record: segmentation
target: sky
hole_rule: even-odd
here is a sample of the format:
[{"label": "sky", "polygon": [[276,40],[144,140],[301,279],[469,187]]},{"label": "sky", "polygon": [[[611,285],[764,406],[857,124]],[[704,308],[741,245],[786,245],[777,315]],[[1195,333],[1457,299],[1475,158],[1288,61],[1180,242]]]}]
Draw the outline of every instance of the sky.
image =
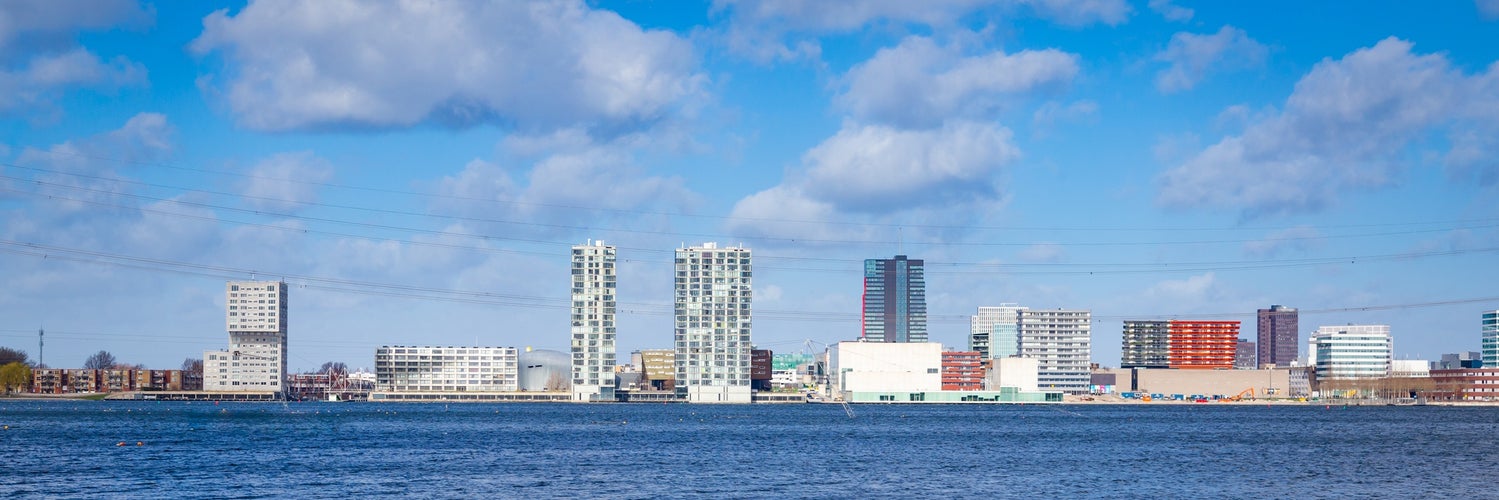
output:
[{"label": "sky", "polygon": [[618,247],[618,353],[672,345],[672,251],[706,242],[749,247],[754,254],[753,342],[778,352],[820,352],[827,343],[858,338],[863,259],[904,255],[925,260],[930,338],[966,349],[969,317],[985,304],[1092,310],[1092,360],[1117,367],[1123,319],[1244,320],[1241,338],[1254,339],[1254,310],[1276,304],[1300,308],[1302,338],[1322,324],[1389,323],[1398,359],[1426,359],[1480,349],[1480,314],[1499,303],[1499,2],[1190,2],[1178,0],[684,1],[147,3],[102,0],[0,2],[0,345],[38,355],[37,329],[46,329],[44,363],[73,368],[101,349],[126,362],[167,369],[225,345],[225,280],[280,279],[290,284],[289,358],[292,371],[312,370],[329,360],[367,368],[381,345],[476,345],[568,350],[569,247],[598,239]]}]

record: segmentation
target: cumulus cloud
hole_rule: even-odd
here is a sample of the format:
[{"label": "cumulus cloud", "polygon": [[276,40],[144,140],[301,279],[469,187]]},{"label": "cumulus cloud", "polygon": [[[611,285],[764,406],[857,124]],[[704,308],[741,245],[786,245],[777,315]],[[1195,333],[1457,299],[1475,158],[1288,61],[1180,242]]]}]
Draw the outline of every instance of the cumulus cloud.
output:
[{"label": "cumulus cloud", "polygon": [[647,125],[694,105],[707,78],[697,71],[694,50],[686,40],[666,31],[645,30],[612,12],[593,9],[577,0],[550,2],[253,2],[235,14],[223,9],[205,18],[203,34],[190,45],[196,54],[221,54],[224,68],[204,84],[211,94],[221,94],[240,124],[255,129],[395,128],[431,123],[460,127],[490,122],[526,131],[581,126],[607,131]]},{"label": "cumulus cloud", "polygon": [[808,235],[833,231],[847,238],[863,234],[860,228],[834,228],[821,224],[803,225],[786,223],[790,221],[827,221],[848,213],[881,216],[921,210],[952,210],[1004,199],[999,187],[1002,170],[1021,156],[1008,129],[993,123],[954,121],[934,129],[909,130],[880,125],[846,123],[838,133],[804,154],[801,168],[778,185],[741,199],[731,213],[731,231],[753,235]]},{"label": "cumulus cloud", "polygon": [[1193,9],[1183,7],[1173,4],[1172,0],[1150,0],[1148,4],[1149,8],[1158,13],[1164,18],[1170,21],[1183,22],[1191,20],[1195,13]]},{"label": "cumulus cloud", "polygon": [[1204,35],[1185,32],[1175,33],[1166,49],[1156,54],[1154,59],[1167,64],[1166,68],[1157,73],[1155,81],[1157,89],[1164,93],[1169,93],[1191,89],[1211,71],[1260,66],[1268,55],[1268,48],[1248,36],[1243,30],[1225,25],[1217,33]]},{"label": "cumulus cloud", "polygon": [[[640,166],[636,148],[627,141],[587,142],[556,150],[548,150],[532,163],[502,166],[496,163],[477,159],[468,163],[461,171],[438,180],[438,192],[446,197],[438,201],[438,207],[447,212],[468,216],[521,222],[520,226],[508,226],[507,231],[523,230],[534,232],[566,232],[569,224],[590,224],[628,216],[633,212],[652,208],[680,210],[695,204],[697,196],[685,186],[683,178],[648,175]],[[534,141],[513,142],[528,152],[539,152]],[[512,176],[512,170],[520,170],[524,174]],[[480,205],[478,201],[494,202]]]},{"label": "cumulus cloud", "polygon": [[943,47],[926,37],[908,37],[897,46],[880,50],[870,59],[852,68],[845,77],[847,88],[836,97],[836,101],[858,119],[907,126],[932,126],[952,117],[980,117],[991,114],[1005,103],[1007,98],[1033,91],[1060,87],[1071,82],[1078,72],[1077,55],[1053,49],[1028,50],[1008,55],[1001,51],[965,57],[957,45]]},{"label": "cumulus cloud", "polygon": [[34,121],[56,118],[59,112],[55,103],[66,92],[76,89],[92,89],[109,92],[124,87],[146,84],[146,67],[121,56],[105,60],[76,41],[79,32],[122,26],[140,26],[150,22],[152,14],[129,0],[105,1],[87,2],[0,2],[0,116],[24,113]]},{"label": "cumulus cloud", "polygon": [[[1499,65],[1491,66],[1486,74],[1468,76],[1454,69],[1443,54],[1415,54],[1409,42],[1390,38],[1336,60],[1323,60],[1298,82],[1280,112],[1248,125],[1240,135],[1228,136],[1160,175],[1157,202],[1170,208],[1213,207],[1243,210],[1246,216],[1317,211],[1333,202],[1341,190],[1382,186],[1393,183],[1402,166],[1399,153],[1434,130],[1467,126],[1489,131],[1499,129]],[[1486,147],[1480,141],[1467,146]]]},{"label": "cumulus cloud", "polygon": [[894,0],[877,0],[858,2],[811,2],[795,0],[715,0],[712,11],[729,15],[729,27],[720,35],[730,51],[744,57],[764,63],[779,60],[815,59],[821,55],[821,45],[814,37],[819,35],[849,33],[871,24],[882,23],[918,25],[940,31],[959,25],[963,18],[980,13],[1006,18],[1026,14],[1051,20],[1064,25],[1078,27],[1099,23],[1113,25],[1125,22],[1132,10],[1126,0],[933,0],[921,2]]},{"label": "cumulus cloud", "polygon": [[1244,243],[1243,250],[1249,256],[1261,258],[1270,258],[1286,251],[1303,251],[1315,248],[1321,245],[1322,232],[1310,226],[1297,226],[1269,233],[1264,239]]},{"label": "cumulus cloud", "polygon": [[242,186],[241,193],[245,198],[245,202],[255,209],[285,212],[298,211],[317,200],[318,183],[326,182],[332,178],[334,170],[331,164],[309,152],[277,154],[259,162],[248,173],[248,179]]}]

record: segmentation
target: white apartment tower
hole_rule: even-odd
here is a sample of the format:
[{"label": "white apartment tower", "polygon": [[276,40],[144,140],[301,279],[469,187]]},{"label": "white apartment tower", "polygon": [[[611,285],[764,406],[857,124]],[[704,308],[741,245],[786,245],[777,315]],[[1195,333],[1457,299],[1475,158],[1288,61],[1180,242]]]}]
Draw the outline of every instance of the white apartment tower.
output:
[{"label": "white apartment tower", "polygon": [[675,252],[674,303],[674,331],[677,390],[689,402],[747,403],[751,401],[750,385],[752,272],[750,249],[741,248],[719,248],[716,243],[706,243],[699,247],[680,248]]},{"label": "white apartment tower", "polygon": [[980,352],[983,359],[1011,357],[1019,353],[1018,323],[1021,312],[1029,308],[1010,303],[1004,303],[999,306],[979,306],[976,315],[970,317],[969,350]]},{"label": "white apartment tower", "polygon": [[1036,359],[1038,363],[1038,385],[1041,390],[1058,390],[1070,393],[1087,393],[1090,387],[1091,331],[1091,311],[1057,309],[1053,310],[1022,310],[1019,314],[1019,357]]},{"label": "white apartment tower", "polygon": [[284,393],[283,383],[287,372],[287,351],[288,293],[286,283],[277,281],[231,281],[226,283],[226,323],[229,340],[228,349],[223,351],[205,351],[204,356],[204,392],[246,391]]},{"label": "white apartment tower", "polygon": [[614,369],[616,361],[616,248],[599,241],[590,241],[586,244],[572,247],[571,282],[571,311],[572,392],[574,401],[614,401]]},{"label": "white apartment tower", "polygon": [[1393,356],[1393,344],[1389,325],[1344,325],[1340,326],[1322,326],[1310,337],[1308,353],[1318,381],[1367,378],[1381,378],[1390,376]]}]

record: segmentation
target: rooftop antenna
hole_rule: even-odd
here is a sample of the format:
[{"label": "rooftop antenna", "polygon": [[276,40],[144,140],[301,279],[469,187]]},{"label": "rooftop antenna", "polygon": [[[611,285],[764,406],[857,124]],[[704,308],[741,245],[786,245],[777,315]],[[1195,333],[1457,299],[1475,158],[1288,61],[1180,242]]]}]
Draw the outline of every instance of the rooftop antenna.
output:
[{"label": "rooftop antenna", "polygon": [[897,228],[897,238],[898,248],[897,255],[901,255],[904,254],[903,245],[903,227],[899,226]]}]

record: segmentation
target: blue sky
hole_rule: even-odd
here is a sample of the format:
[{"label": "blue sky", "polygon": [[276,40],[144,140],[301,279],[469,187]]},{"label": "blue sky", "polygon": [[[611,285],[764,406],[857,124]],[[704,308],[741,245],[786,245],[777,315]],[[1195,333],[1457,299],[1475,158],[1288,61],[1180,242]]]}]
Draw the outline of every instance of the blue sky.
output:
[{"label": "blue sky", "polygon": [[253,2],[249,3],[7,2],[0,5],[0,330],[0,345],[36,352],[35,329],[47,328],[46,363],[73,367],[101,348],[127,362],[167,368],[223,345],[223,280],[284,277],[291,285],[291,368],[306,371],[331,360],[369,367],[377,345],[501,345],[567,349],[567,246],[598,238],[621,248],[619,351],[670,346],[671,250],[687,243],[745,244],[756,253],[754,341],[787,353],[858,336],[862,260],[903,253],[926,260],[931,338],[961,348],[975,307],[1002,303],[1094,311],[1093,361],[1117,366],[1122,319],[1241,319],[1252,339],[1254,310],[1274,303],[1302,308],[1302,335],[1322,324],[1389,323],[1401,359],[1479,349],[1479,312],[1499,308],[1499,202],[1499,2],[1254,3],[1097,0],[726,2]]}]

